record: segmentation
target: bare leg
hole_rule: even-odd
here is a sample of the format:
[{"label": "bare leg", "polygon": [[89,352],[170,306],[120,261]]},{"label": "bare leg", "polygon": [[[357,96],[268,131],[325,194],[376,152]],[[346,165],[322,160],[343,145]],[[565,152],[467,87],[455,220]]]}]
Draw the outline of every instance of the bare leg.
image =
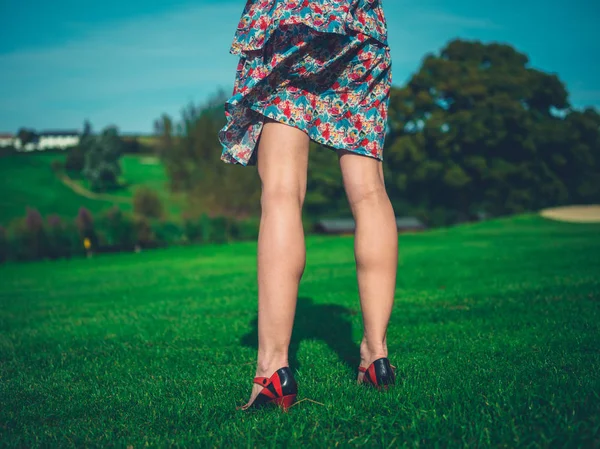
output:
[{"label": "bare leg", "polygon": [[[388,356],[386,334],[394,300],[398,258],[398,235],[394,212],[385,188],[382,163],[375,159],[345,151],[338,151],[346,193],[356,222],[355,239],[355,253],[360,300],[363,318],[364,332],[360,350],[361,354],[361,366],[367,368],[375,359]],[[362,372],[357,381],[362,382]]]},{"label": "bare leg", "polygon": [[[270,377],[277,369],[288,366],[288,353],[295,313],[299,283],[305,267],[306,253],[301,214],[306,191],[309,142],[307,134],[295,128],[268,119],[264,126],[259,143],[257,164],[262,186],[261,205],[262,209],[258,243],[258,336],[259,342],[256,376]],[[254,385],[250,399],[245,408],[251,404],[262,388],[260,385]]]}]

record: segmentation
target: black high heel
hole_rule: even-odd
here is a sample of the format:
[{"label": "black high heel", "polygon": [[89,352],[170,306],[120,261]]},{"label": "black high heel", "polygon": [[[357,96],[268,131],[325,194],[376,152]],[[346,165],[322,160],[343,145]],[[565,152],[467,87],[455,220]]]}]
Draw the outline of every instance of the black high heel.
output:
[{"label": "black high heel", "polygon": [[289,367],[283,367],[276,371],[270,378],[264,377],[255,377],[253,382],[264,387],[252,403],[248,406],[239,407],[243,410],[256,409],[271,405],[277,405],[285,411],[294,403],[298,392],[297,384]]},{"label": "black high heel", "polygon": [[361,367],[359,366],[358,370],[364,373],[363,382],[361,382],[379,389],[382,388],[387,388],[391,385],[395,385],[395,367],[390,364],[388,358],[381,358],[376,360],[367,368]]}]

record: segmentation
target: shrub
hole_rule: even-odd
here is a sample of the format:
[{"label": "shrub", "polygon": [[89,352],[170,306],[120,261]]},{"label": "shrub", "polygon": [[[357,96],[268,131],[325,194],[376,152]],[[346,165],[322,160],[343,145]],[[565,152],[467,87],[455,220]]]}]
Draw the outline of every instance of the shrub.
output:
[{"label": "shrub", "polygon": [[153,230],[149,219],[145,217],[141,216],[134,217],[134,224],[136,235],[136,243],[142,247],[148,248],[157,247],[157,240]]},{"label": "shrub", "polygon": [[203,243],[225,243],[229,241],[243,239],[255,239],[258,235],[258,220],[248,220],[244,222],[237,221],[231,218],[220,216],[211,218],[207,214],[203,214],[197,219],[187,219],[184,223],[184,235],[190,242]]},{"label": "shrub", "polygon": [[162,245],[167,245],[183,243],[185,239],[186,234],[184,228],[176,223],[160,221],[156,221],[151,224],[153,232],[155,236],[156,242]]},{"label": "shrub", "polygon": [[188,218],[185,219],[183,229],[185,238],[190,242],[197,242],[202,241],[202,226],[200,221],[196,219]]},{"label": "shrub", "polygon": [[44,224],[43,219],[40,213],[37,209],[28,207],[26,212],[24,232],[23,235],[26,247],[27,257],[29,260],[43,258],[49,255],[49,246],[48,237],[44,228]]},{"label": "shrub", "polygon": [[135,213],[144,217],[151,218],[161,218],[164,214],[163,205],[157,193],[149,187],[144,186],[136,189],[133,200],[134,210]]},{"label": "shrub", "polygon": [[229,239],[231,222],[225,217],[216,217],[212,219],[211,228],[210,241],[214,243],[226,243]]},{"label": "shrub", "polygon": [[203,243],[211,243],[214,235],[213,224],[210,217],[206,214],[204,214],[200,217],[200,221],[199,223],[201,232],[201,236],[200,241]]},{"label": "shrub", "polygon": [[100,224],[105,232],[110,246],[126,249],[133,249],[137,242],[136,227],[132,217],[130,215],[126,214],[117,206],[113,206],[102,215]]},{"label": "shrub", "polygon": [[14,259],[21,260],[31,260],[40,259],[48,256],[49,250],[48,240],[41,215],[37,209],[28,207],[25,218],[16,218],[9,223],[8,232],[8,249]]},{"label": "shrub", "polygon": [[2,226],[0,226],[0,262],[3,262],[9,259],[9,251],[8,238],[6,229]]},{"label": "shrub", "polygon": [[83,250],[78,234],[77,228],[74,223],[66,222],[54,213],[46,218],[46,223],[49,246],[48,256],[52,258],[69,257],[76,254],[82,254]]},{"label": "shrub", "polygon": [[232,232],[232,237],[237,240],[257,240],[259,232],[260,219],[256,218],[254,219],[248,219],[241,221],[235,222],[232,231],[235,230],[235,233]]},{"label": "shrub", "polygon": [[89,210],[84,207],[80,207],[78,214],[75,221],[82,243],[85,238],[89,239],[92,245],[92,249],[98,247],[98,240],[94,225],[94,221],[92,215]]},{"label": "shrub", "polygon": [[67,150],[68,151],[64,167],[68,171],[70,171],[79,173],[83,170],[85,162],[85,155],[84,150],[79,144]]}]

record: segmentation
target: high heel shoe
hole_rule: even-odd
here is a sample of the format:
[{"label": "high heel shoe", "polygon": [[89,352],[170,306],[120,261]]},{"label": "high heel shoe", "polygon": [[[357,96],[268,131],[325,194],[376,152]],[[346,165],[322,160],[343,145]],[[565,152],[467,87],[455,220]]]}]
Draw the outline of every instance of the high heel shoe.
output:
[{"label": "high heel shoe", "polygon": [[388,388],[389,385],[395,385],[395,367],[390,364],[388,358],[381,358],[376,360],[367,368],[359,366],[358,370],[364,373],[364,375],[362,383],[372,386],[379,389],[382,388]]},{"label": "high heel shoe", "polygon": [[252,403],[248,406],[242,406],[242,410],[261,408],[270,405],[276,405],[280,407],[285,411],[295,402],[298,390],[296,382],[289,367],[283,367],[276,371],[270,378],[264,377],[255,377],[253,382],[264,387]]}]

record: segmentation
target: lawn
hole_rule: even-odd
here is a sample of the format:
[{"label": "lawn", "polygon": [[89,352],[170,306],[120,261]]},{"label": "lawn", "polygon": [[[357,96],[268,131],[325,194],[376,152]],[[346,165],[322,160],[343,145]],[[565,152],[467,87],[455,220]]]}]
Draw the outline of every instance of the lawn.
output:
[{"label": "lawn", "polygon": [[319,447],[484,446],[507,447],[598,447],[600,440],[600,226],[556,223],[532,215],[402,236],[397,298],[388,334],[390,359],[398,368],[399,384],[385,393],[355,385],[358,344],[361,338],[361,322],[353,262],[352,237],[308,237],[308,262],[300,293],[290,361],[300,387],[299,402],[286,413],[274,409],[250,413],[234,409],[246,400],[251,387],[256,349],[256,246],[252,243],[190,247],[65,261],[0,265],[0,404],[0,435],[3,446],[90,446]]}]

